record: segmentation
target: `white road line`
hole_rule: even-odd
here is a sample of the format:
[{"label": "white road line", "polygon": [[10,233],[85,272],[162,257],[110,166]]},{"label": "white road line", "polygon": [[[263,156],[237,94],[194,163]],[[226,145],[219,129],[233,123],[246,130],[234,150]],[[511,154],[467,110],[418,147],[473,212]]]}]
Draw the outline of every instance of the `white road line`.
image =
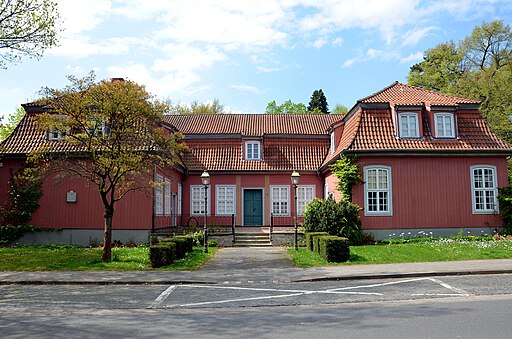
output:
[{"label": "white road line", "polygon": [[430,278],[428,279],[448,289],[457,293],[462,296],[470,296],[471,294],[464,290],[459,288],[454,287],[438,279],[434,278]]},{"label": "white road line", "polygon": [[155,308],[161,305],[176,288],[178,286],[174,285],[171,285],[156,298],[151,304],[148,308]]},{"label": "white road line", "polygon": [[179,307],[198,306],[205,305],[218,304],[234,302],[247,301],[262,300],[266,299],[283,298],[295,296],[299,296],[304,294],[306,293],[293,293],[295,294],[290,294],[271,296],[267,296],[248,298],[232,299],[206,302],[194,303],[186,304],[174,305],[166,306],[169,307]]},{"label": "white road line", "polygon": [[263,288],[237,287],[231,286],[221,286],[199,285],[183,285],[183,287],[203,288],[208,289],[220,289],[243,290],[251,291],[270,292],[286,292],[291,293],[314,294],[349,294],[372,295],[383,295],[382,293],[364,292],[351,292],[328,290],[322,290],[318,291],[314,290],[307,290],[285,289]]},{"label": "white road line", "polygon": [[410,279],[391,282],[367,285],[354,286],[339,288],[325,290],[328,291],[339,291],[353,289],[368,288],[375,287],[379,287],[398,284],[412,282],[420,281],[424,280],[428,280],[431,278],[418,278],[414,279]]}]

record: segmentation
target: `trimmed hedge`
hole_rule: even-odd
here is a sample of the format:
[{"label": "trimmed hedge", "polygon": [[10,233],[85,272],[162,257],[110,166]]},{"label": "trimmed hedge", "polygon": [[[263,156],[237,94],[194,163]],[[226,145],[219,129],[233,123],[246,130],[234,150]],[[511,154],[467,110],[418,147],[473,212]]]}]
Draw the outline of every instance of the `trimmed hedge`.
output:
[{"label": "trimmed hedge", "polygon": [[175,236],[175,237],[163,239],[160,243],[174,243],[176,247],[176,259],[181,259],[185,258],[187,252],[192,252],[193,248],[194,241],[192,236]]},{"label": "trimmed hedge", "polygon": [[350,260],[350,256],[349,239],[335,236],[318,236],[319,246],[319,254],[323,257],[329,262],[344,262]]},{"label": "trimmed hedge", "polygon": [[149,251],[149,256],[151,267],[156,268],[164,266],[168,266],[171,265],[176,257],[176,243],[167,241],[150,246]]},{"label": "trimmed hedge", "polygon": [[317,236],[328,235],[328,233],[326,232],[307,232],[306,235],[306,245],[308,250],[312,251],[314,250],[313,241],[314,237]]}]

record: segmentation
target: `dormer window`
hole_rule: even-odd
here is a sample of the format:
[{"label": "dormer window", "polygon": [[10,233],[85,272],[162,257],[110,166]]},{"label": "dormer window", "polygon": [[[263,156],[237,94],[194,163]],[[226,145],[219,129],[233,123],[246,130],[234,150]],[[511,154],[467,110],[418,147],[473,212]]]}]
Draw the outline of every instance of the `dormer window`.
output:
[{"label": "dormer window", "polygon": [[60,140],[67,134],[64,132],[62,132],[55,129],[50,128],[48,134],[48,139],[51,140]]},{"label": "dormer window", "polygon": [[399,113],[399,122],[400,138],[419,138],[418,118],[418,114],[414,113]]},{"label": "dormer window", "polygon": [[334,132],[331,132],[330,137],[330,142],[331,154],[334,154],[336,149],[335,140],[335,136]]},{"label": "dormer window", "polygon": [[245,143],[245,148],[246,160],[261,160],[261,145],[259,141],[250,141]]},{"label": "dormer window", "polygon": [[435,127],[435,133],[437,138],[455,138],[454,119],[454,115],[451,113],[434,113]]}]

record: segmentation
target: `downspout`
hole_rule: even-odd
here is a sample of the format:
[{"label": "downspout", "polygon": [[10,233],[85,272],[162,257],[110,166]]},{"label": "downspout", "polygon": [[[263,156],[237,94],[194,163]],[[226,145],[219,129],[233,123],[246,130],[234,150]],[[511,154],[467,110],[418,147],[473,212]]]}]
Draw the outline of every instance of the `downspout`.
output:
[{"label": "downspout", "polygon": [[[153,196],[152,203],[152,225],[151,227],[152,233],[155,232],[156,224],[155,205],[155,191],[153,187],[153,193],[152,198]],[[154,165],[153,177],[153,181],[156,180],[156,176],[157,172],[156,169],[156,165]]]}]

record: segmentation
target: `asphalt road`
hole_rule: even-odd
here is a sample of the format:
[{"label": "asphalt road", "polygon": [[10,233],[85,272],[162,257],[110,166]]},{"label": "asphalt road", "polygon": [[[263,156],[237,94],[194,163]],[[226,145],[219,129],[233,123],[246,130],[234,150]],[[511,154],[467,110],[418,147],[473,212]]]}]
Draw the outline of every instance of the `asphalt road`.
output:
[{"label": "asphalt road", "polygon": [[11,338],[37,337],[42,338],[76,337],[85,338],[112,337],[159,337],[171,335],[175,337],[271,337],[275,338],[302,337],[364,337],[467,338],[510,338],[510,310],[512,306],[512,275],[486,275],[425,278],[339,281],[278,284],[172,285],[107,285],[103,286],[83,285],[58,286],[18,285],[0,286],[0,337]]}]

